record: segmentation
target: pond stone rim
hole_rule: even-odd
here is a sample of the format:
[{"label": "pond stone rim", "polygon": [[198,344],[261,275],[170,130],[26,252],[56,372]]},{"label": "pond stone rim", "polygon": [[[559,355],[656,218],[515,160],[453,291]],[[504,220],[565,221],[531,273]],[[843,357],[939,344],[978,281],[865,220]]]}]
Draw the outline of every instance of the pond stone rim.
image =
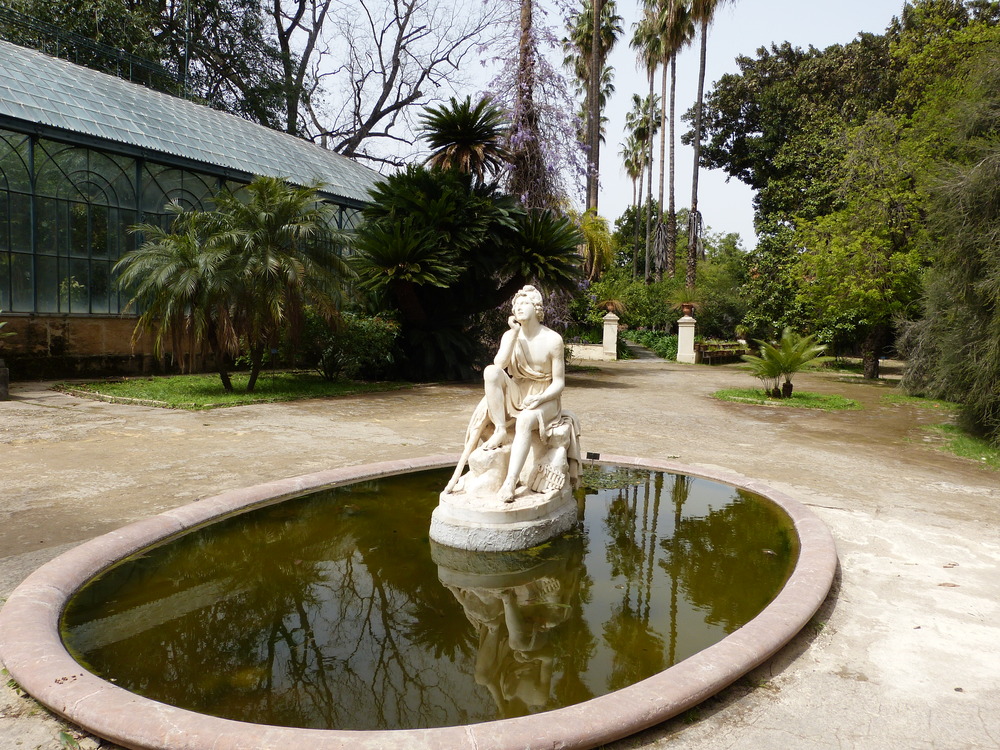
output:
[{"label": "pond stone rim", "polygon": [[16,588],[0,611],[0,658],[15,681],[38,702],[88,732],[134,750],[342,750],[415,750],[445,747],[508,750],[528,748],[592,748],[635,733],[682,713],[729,685],[779,651],[807,624],[828,596],[839,562],[829,529],[802,503],[762,482],[727,471],[687,465],[676,461],[602,454],[597,462],[682,474],[717,482],[765,496],[788,515],[800,540],[800,554],[794,570],[775,599],[752,620],[722,640],[655,675],[627,687],[580,704],[520,718],[429,729],[361,731],[306,729],[261,725],[208,716],[140,697],[86,671],[66,650],[59,635],[59,618],[69,598],[96,574],[134,552],[184,531],[257,506],[277,502],[312,490],[422,470],[454,466],[458,455],[440,455],[333,469],[224,492],[130,524],[79,545],[40,567]]}]

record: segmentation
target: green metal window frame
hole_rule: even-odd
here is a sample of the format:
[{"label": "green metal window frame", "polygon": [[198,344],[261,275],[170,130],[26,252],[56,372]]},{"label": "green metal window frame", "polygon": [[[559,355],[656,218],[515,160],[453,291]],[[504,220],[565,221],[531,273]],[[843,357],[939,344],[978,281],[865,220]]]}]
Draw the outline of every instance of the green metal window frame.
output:
[{"label": "green metal window frame", "polygon": [[[252,176],[205,168],[165,155],[151,156],[114,149],[97,143],[55,137],[40,127],[17,129],[0,122],[0,307],[5,314],[82,315],[120,315],[127,301],[118,288],[113,271],[114,263],[136,244],[137,238],[127,230],[136,223],[163,223],[169,218],[163,208],[172,201],[190,209],[210,210],[212,196],[224,186],[234,189],[249,182]],[[338,207],[333,218],[338,229],[353,229],[360,221],[360,204],[341,202],[328,194],[324,199]]]}]

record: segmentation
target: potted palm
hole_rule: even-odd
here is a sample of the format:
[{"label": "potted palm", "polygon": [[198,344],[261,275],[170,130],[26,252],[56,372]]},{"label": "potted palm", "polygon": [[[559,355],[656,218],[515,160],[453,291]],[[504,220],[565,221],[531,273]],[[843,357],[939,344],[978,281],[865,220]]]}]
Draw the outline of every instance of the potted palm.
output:
[{"label": "potted palm", "polygon": [[685,286],[681,286],[671,293],[667,300],[673,310],[680,310],[683,316],[691,316],[694,310],[700,302],[700,295],[696,289]]}]

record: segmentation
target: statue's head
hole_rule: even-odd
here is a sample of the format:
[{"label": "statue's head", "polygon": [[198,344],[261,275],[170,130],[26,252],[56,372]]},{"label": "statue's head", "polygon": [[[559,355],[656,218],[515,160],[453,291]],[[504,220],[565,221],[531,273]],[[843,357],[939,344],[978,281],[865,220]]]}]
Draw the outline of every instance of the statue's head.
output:
[{"label": "statue's head", "polygon": [[538,321],[543,323],[544,317],[543,298],[540,292],[532,285],[526,285],[519,290],[514,296],[512,305],[516,303],[522,297],[527,299],[533,306],[535,310]]}]

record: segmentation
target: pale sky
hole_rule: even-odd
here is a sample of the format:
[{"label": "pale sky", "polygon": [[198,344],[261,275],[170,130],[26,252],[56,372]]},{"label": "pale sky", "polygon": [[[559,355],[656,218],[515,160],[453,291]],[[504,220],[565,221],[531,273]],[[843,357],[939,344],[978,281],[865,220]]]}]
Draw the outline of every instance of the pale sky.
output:
[{"label": "pale sky", "polygon": [[[903,7],[903,0],[839,0],[832,2],[817,0],[737,0],[719,10],[709,34],[705,94],[724,73],[737,72],[735,57],[742,54],[754,57],[758,47],[787,41],[804,49],[811,45],[821,49],[833,44],[850,42],[860,32],[882,33]],[[601,153],[602,187],[599,199],[599,212],[612,223],[631,204],[633,187],[621,168],[618,154],[623,139],[625,114],[631,107],[632,93],[648,94],[648,80],[644,71],[637,70],[634,51],[629,47],[633,24],[639,15],[637,0],[618,0],[618,13],[624,17],[624,34],[609,59],[615,70],[616,92],[605,113],[608,118],[607,139]],[[702,169],[699,181],[699,205],[706,225],[712,232],[738,232],[747,250],[756,245],[753,229],[752,190],[735,179],[726,184],[726,173]],[[694,44],[678,57],[676,105],[678,120],[677,160],[675,197],[677,209],[690,206],[693,151],[680,143],[679,137],[688,127],[678,118],[696,101],[699,51],[697,38]],[[658,166],[654,171],[654,196],[658,188]],[[658,141],[653,156],[658,159]],[[660,93],[658,78],[654,89]]]}]

